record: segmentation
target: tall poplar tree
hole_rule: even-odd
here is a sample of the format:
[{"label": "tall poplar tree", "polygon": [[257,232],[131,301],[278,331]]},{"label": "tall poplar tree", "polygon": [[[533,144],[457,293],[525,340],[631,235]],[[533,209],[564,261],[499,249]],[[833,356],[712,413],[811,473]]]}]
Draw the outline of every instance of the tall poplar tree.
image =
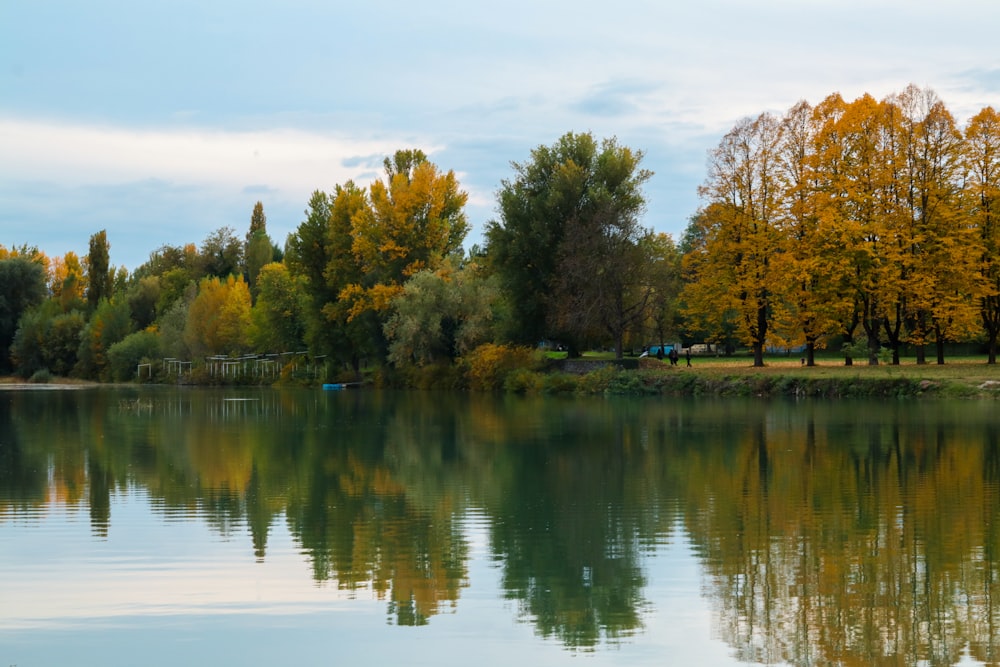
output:
[{"label": "tall poplar tree", "polygon": [[252,296],[256,296],[257,276],[262,267],[274,260],[274,254],[273,243],[267,232],[266,225],[266,217],[264,213],[262,202],[257,201],[252,212],[250,224],[246,237],[243,252],[247,280]]},{"label": "tall poplar tree", "polygon": [[88,279],[87,296],[88,306],[93,310],[102,298],[110,298],[112,289],[113,275],[110,266],[109,245],[105,229],[89,237],[89,251],[86,262]]}]

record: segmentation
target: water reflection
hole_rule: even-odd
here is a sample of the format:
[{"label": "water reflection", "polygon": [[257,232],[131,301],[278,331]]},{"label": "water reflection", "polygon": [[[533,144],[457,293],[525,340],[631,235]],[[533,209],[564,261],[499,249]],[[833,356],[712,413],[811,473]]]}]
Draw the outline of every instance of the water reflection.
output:
[{"label": "water reflection", "polygon": [[989,665],[998,661],[998,529],[1000,458],[992,403],[772,403],[729,401],[531,399],[353,392],[163,390],[0,393],[0,527],[61,507],[87,508],[92,535],[104,539],[116,523],[114,498],[141,492],[158,521],[200,522],[235,541],[248,532],[254,558],[267,561],[271,535],[286,529],[306,559],[314,585],[334,587],[348,597],[363,592],[383,600],[388,621],[395,625],[426,625],[442,612],[462,613],[462,592],[470,585],[470,516],[477,516],[505,598],[536,633],[578,650],[593,650],[603,644],[637,640],[661,600],[651,598],[651,561],[665,543],[682,537],[696,549],[716,629],[739,661],[775,664],[956,664],[964,654]]}]

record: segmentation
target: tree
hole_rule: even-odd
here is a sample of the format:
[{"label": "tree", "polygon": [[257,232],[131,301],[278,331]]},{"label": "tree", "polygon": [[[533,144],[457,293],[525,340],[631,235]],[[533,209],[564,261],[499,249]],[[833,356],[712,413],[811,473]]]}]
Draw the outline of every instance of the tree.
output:
[{"label": "tree", "polygon": [[107,239],[106,230],[102,230],[90,237],[89,252],[86,261],[88,281],[87,296],[87,302],[90,309],[95,309],[100,299],[111,297],[114,276],[110,263],[109,251],[110,247]]},{"label": "tree", "polygon": [[292,275],[284,264],[275,262],[264,266],[258,276],[258,298],[252,309],[252,340],[257,349],[275,352],[295,352],[303,349],[305,328],[303,313],[304,292],[301,286],[301,282]]},{"label": "tree", "polygon": [[41,303],[45,297],[45,273],[42,265],[25,257],[17,256],[12,258],[0,260],[0,372],[9,372],[12,367],[9,355],[9,349],[14,338],[19,320],[25,312]]},{"label": "tree", "polygon": [[275,261],[274,245],[266,230],[266,218],[264,214],[262,202],[258,201],[253,210],[244,248],[244,259],[246,267],[246,278],[250,288],[252,297],[256,295],[257,276],[263,266]]},{"label": "tree", "polygon": [[146,276],[138,280],[129,288],[124,297],[129,306],[133,322],[136,330],[142,330],[152,325],[156,319],[158,313],[157,308],[162,293],[160,278],[156,276]]},{"label": "tree", "polygon": [[110,378],[117,382],[123,382],[137,377],[138,363],[149,363],[161,356],[160,347],[160,336],[154,332],[145,330],[132,333],[110,347],[107,352]]},{"label": "tree", "polygon": [[246,352],[250,346],[251,303],[248,285],[241,276],[230,275],[226,278],[206,277],[200,282],[198,292],[189,309],[184,336],[185,343],[194,355],[213,355],[217,354],[238,355]]},{"label": "tree", "polygon": [[550,337],[565,342],[576,355],[583,340],[598,336],[613,341],[620,355],[625,330],[641,321],[651,292],[641,274],[649,232],[638,224],[645,202],[641,189],[652,173],[639,167],[643,153],[619,145],[614,138],[599,142],[590,134],[567,133],[551,146],[540,146],[532,151],[530,161],[512,164],[516,174],[512,180],[504,180],[498,196],[500,219],[489,222],[486,229],[488,261],[498,276],[512,313],[508,337],[516,342],[533,344]]},{"label": "tree", "polygon": [[202,243],[200,255],[201,275],[223,278],[242,273],[241,268],[243,264],[243,245],[235,235],[235,231],[232,227],[224,226],[211,233]]},{"label": "tree", "polygon": [[823,183],[820,167],[824,147],[821,142],[823,122],[827,112],[812,108],[807,102],[799,102],[788,111],[782,120],[782,135],[779,147],[779,156],[785,191],[782,200],[780,227],[782,247],[774,259],[775,274],[783,277],[785,284],[774,304],[773,338],[780,346],[791,347],[805,343],[805,361],[807,366],[815,366],[815,350],[825,346],[825,337],[835,332],[844,313],[850,311],[853,303],[840,297],[835,279],[836,267],[831,265],[831,257],[836,257],[836,245],[828,246],[825,223],[819,203]]},{"label": "tree", "polygon": [[649,241],[651,245],[650,284],[652,288],[647,317],[646,331],[651,333],[654,341],[661,346],[667,344],[668,336],[673,337],[680,333],[679,310],[680,304],[679,300],[681,288],[681,256],[671,237],[663,232],[652,237]]},{"label": "tree", "polygon": [[437,272],[427,270],[419,272],[408,281],[399,295],[392,302],[392,313],[385,325],[385,333],[389,343],[388,360],[395,364],[430,364],[444,360],[451,361],[488,341],[493,317],[492,306],[497,294],[490,281],[480,276],[480,269],[474,262],[459,269],[446,267]]},{"label": "tree", "polygon": [[985,107],[970,120],[965,130],[964,155],[964,170],[967,175],[966,186],[963,193],[965,211],[971,226],[978,236],[981,253],[979,260],[979,274],[984,282],[984,291],[978,300],[980,315],[986,336],[989,364],[996,364],[998,335],[1000,335],[1000,115],[991,107]]},{"label": "tree", "polygon": [[107,352],[110,347],[125,338],[133,330],[128,303],[123,300],[115,302],[103,299],[99,303],[80,336],[80,341],[77,355],[78,361],[74,373],[82,377],[104,380],[110,380],[111,376]]},{"label": "tree", "polygon": [[288,239],[286,262],[290,273],[300,284],[306,299],[303,313],[305,342],[314,354],[326,355],[350,365],[358,376],[362,357],[383,349],[381,325],[375,313],[370,311],[356,317],[351,317],[352,301],[341,299],[341,293],[350,285],[359,285],[365,274],[353,250],[353,218],[368,205],[366,190],[349,181],[343,185],[337,185],[332,196],[316,190],[311,197],[306,219]]},{"label": "tree", "polygon": [[742,120],[728,133],[711,155],[709,178],[699,192],[711,203],[700,218],[705,227],[701,233],[704,243],[687,261],[687,272],[696,285],[685,292],[686,309],[706,322],[715,319],[715,330],[719,331],[718,313],[734,313],[738,334],[752,349],[755,366],[763,366],[763,353],[773,315],[774,300],[783,285],[775,271],[773,261],[780,251],[780,222],[783,185],[779,161],[779,150],[782,128],[778,119],[768,113],[755,118]]},{"label": "tree", "polygon": [[900,218],[905,280],[907,341],[917,346],[917,363],[924,363],[924,344],[932,339],[936,343],[938,364],[944,364],[944,341],[964,338],[973,332],[978,318],[977,299],[982,290],[977,269],[981,251],[973,228],[960,218],[961,162],[961,135],[952,116],[934,92],[911,85],[901,94],[892,98],[902,116],[905,169],[903,180],[906,216]]},{"label": "tree", "polygon": [[83,302],[87,289],[87,278],[82,265],[76,253],[68,251],[63,258],[54,257],[51,263],[51,269],[49,289],[53,297],[59,301],[64,312],[77,308]]},{"label": "tree", "polygon": [[61,376],[69,375],[77,363],[81,335],[86,325],[86,321],[82,311],[62,312],[58,301],[51,299],[25,313],[21,318],[11,348],[11,353],[17,373],[23,377],[29,377],[36,372],[44,369]]},{"label": "tree", "polygon": [[367,312],[384,313],[407,279],[424,269],[436,270],[449,254],[460,248],[469,228],[464,211],[467,194],[460,189],[454,172],[440,173],[420,150],[403,150],[384,160],[385,180],[379,179],[370,186],[368,205],[358,210],[351,218],[352,251],[364,278],[347,286],[340,292],[340,299],[350,305],[350,318],[358,317]]}]

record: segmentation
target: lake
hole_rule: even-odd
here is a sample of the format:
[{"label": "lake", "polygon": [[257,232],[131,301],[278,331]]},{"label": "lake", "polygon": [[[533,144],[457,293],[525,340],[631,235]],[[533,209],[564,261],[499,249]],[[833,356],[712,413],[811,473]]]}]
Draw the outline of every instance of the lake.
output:
[{"label": "lake", "polygon": [[920,665],[990,664],[1000,660],[1000,423],[994,401],[790,401],[640,398],[547,398],[404,392],[136,387],[0,391],[0,666],[432,665]]}]

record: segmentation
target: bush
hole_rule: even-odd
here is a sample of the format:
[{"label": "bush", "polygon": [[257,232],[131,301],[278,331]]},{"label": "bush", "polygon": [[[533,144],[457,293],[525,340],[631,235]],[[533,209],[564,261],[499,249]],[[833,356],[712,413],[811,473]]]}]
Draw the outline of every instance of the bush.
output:
[{"label": "bush", "polygon": [[138,364],[147,363],[160,357],[160,339],[158,334],[148,330],[130,334],[120,341],[111,345],[107,352],[108,364],[112,380],[118,382],[126,381],[135,378]]},{"label": "bush", "polygon": [[51,382],[52,376],[48,369],[41,369],[36,371],[35,371],[29,380],[30,383],[34,383],[45,384]]},{"label": "bush", "polygon": [[540,393],[545,383],[545,378],[537,372],[524,368],[517,368],[508,373],[504,382],[504,390],[510,393],[527,394],[535,394]]},{"label": "bush", "polygon": [[517,369],[536,370],[541,362],[532,349],[523,347],[499,345],[488,343],[478,347],[463,357],[467,382],[470,389],[478,391],[494,391],[503,387],[508,374]]}]

